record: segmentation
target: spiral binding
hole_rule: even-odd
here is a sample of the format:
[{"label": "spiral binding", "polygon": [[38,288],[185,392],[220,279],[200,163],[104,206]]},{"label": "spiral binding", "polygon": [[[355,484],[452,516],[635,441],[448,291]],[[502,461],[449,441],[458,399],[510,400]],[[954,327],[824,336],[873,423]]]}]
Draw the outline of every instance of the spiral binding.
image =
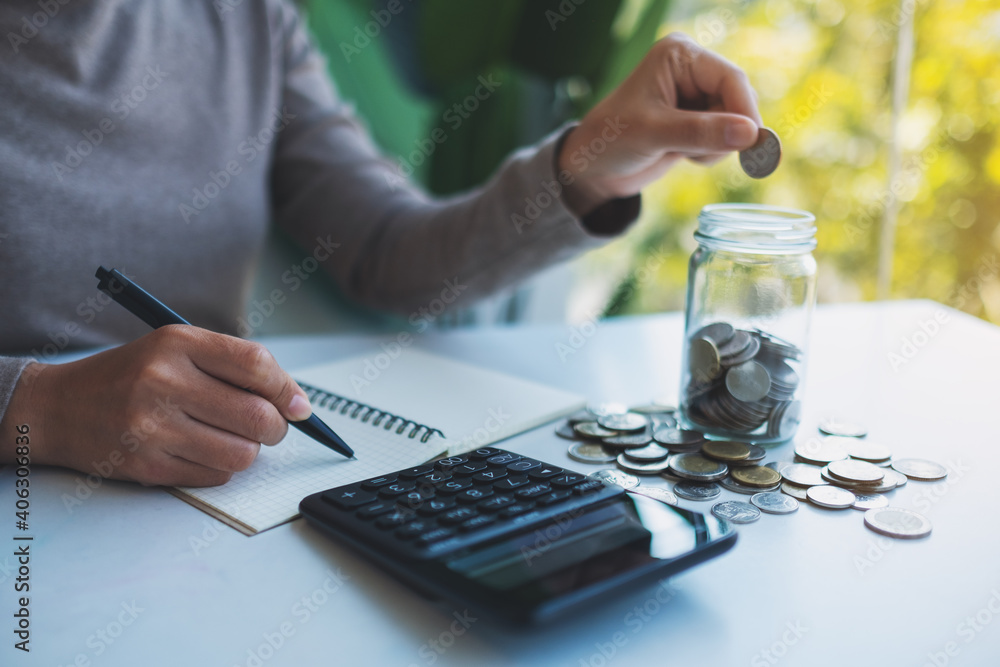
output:
[{"label": "spiral binding", "polygon": [[410,427],[407,437],[413,439],[420,435],[420,441],[426,443],[435,434],[445,437],[442,431],[360,402],[299,382],[299,386],[305,391],[311,402],[331,411],[335,411],[352,419],[358,419],[364,423],[370,423],[376,427],[381,426],[385,431],[395,430],[396,435],[402,435]]}]

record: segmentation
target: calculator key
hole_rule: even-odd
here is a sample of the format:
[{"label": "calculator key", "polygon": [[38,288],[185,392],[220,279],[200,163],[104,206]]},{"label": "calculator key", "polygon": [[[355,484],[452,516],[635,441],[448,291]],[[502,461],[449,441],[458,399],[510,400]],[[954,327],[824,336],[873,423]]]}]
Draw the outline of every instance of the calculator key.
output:
[{"label": "calculator key", "polygon": [[468,457],[462,456],[453,456],[436,461],[433,465],[438,470],[450,471],[450,469],[468,462]]},{"label": "calculator key", "polygon": [[429,530],[434,525],[429,521],[416,520],[406,524],[395,532],[395,534],[398,538],[405,539],[412,539]]},{"label": "calculator key", "polygon": [[473,517],[477,516],[477,512],[473,508],[465,506],[455,508],[444,513],[437,517],[440,524],[447,525],[452,525],[461,523]]},{"label": "calculator key", "polygon": [[520,459],[520,456],[509,452],[505,452],[491,457],[487,459],[487,462],[494,465],[505,465]]},{"label": "calculator key", "polygon": [[456,467],[452,469],[451,473],[457,476],[471,475],[487,469],[488,465],[483,462],[470,462]]},{"label": "calculator key", "polygon": [[507,470],[513,473],[524,473],[538,467],[541,467],[541,462],[531,459],[526,458],[514,462],[507,465]]},{"label": "calculator key", "polygon": [[372,478],[361,483],[361,488],[368,490],[376,490],[383,486],[397,482],[397,476],[394,474]]},{"label": "calculator key", "polygon": [[578,484],[572,488],[573,493],[579,495],[583,495],[598,491],[607,487],[601,480],[591,479],[579,484]]},{"label": "calculator key", "polygon": [[558,503],[566,500],[572,497],[572,492],[568,490],[559,490],[543,496],[538,497],[536,500],[537,506],[546,506]]},{"label": "calculator key", "polygon": [[467,454],[470,460],[484,460],[502,453],[501,450],[495,448],[485,447],[487,448],[482,448],[472,451]]},{"label": "calculator key", "polygon": [[501,518],[510,518],[527,512],[533,509],[535,505],[533,502],[520,502],[507,506],[500,514]]},{"label": "calculator key", "polygon": [[455,502],[453,498],[435,498],[429,500],[420,507],[416,512],[422,516],[432,516],[449,509],[455,507]]},{"label": "calculator key", "polygon": [[438,485],[444,483],[452,478],[450,473],[441,471],[435,471],[422,476],[416,479],[414,483],[426,485]]},{"label": "calculator key", "polygon": [[412,520],[414,516],[412,512],[393,511],[392,513],[381,516],[375,521],[375,525],[380,528],[386,529],[398,527]]},{"label": "calculator key", "polygon": [[402,495],[414,490],[416,486],[410,482],[398,482],[379,488],[379,495],[383,497],[394,497]]},{"label": "calculator key", "polygon": [[577,473],[565,473],[549,479],[549,483],[554,487],[562,487],[562,488],[575,486],[587,479],[584,475]]},{"label": "calculator key", "polygon": [[433,467],[429,465],[422,466],[419,466],[400,471],[398,475],[400,479],[409,480],[415,479],[434,471]]},{"label": "calculator key", "polygon": [[505,495],[496,495],[488,499],[477,504],[477,507],[484,512],[496,512],[515,502],[511,496]]},{"label": "calculator key", "polygon": [[323,494],[322,498],[343,510],[347,510],[367,504],[376,500],[376,495],[362,491],[355,488],[350,487],[345,489],[333,489]]},{"label": "calculator key", "polygon": [[435,496],[434,489],[417,489],[397,497],[397,503],[401,506],[413,508],[419,507],[427,500]]},{"label": "calculator key", "polygon": [[460,524],[457,528],[462,532],[469,532],[486,526],[496,521],[496,517],[493,515],[478,515]]},{"label": "calculator key", "polygon": [[564,472],[563,468],[542,464],[541,466],[530,471],[529,476],[534,479],[539,480],[546,480]]},{"label": "calculator key", "polygon": [[469,479],[452,479],[439,486],[436,491],[440,494],[450,494],[457,493],[473,486],[473,482]]},{"label": "calculator key", "polygon": [[473,478],[476,482],[485,483],[497,481],[507,476],[507,472],[504,470],[497,469],[493,470],[488,470],[475,474]]},{"label": "calculator key", "polygon": [[520,499],[532,499],[551,492],[551,488],[548,484],[542,483],[535,483],[518,490],[515,495]]},{"label": "calculator key", "polygon": [[504,479],[502,479],[494,483],[494,488],[499,492],[507,491],[524,486],[530,483],[528,477],[518,476],[511,476]]},{"label": "calculator key", "polygon": [[447,528],[440,527],[424,533],[416,539],[416,543],[420,545],[427,545],[450,537],[454,534],[452,530]]},{"label": "calculator key", "polygon": [[461,503],[470,503],[474,504],[491,496],[495,493],[492,488],[486,487],[478,487],[464,490],[456,496],[457,501]]},{"label": "calculator key", "polygon": [[363,507],[357,513],[357,517],[364,519],[372,519],[395,510],[395,504],[391,502],[377,502],[379,503],[369,504]]}]

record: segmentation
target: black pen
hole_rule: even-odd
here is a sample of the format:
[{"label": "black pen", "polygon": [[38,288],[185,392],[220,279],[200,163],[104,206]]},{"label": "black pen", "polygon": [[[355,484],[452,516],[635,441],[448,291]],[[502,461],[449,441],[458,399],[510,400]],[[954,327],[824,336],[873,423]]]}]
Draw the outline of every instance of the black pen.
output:
[{"label": "black pen", "polygon": [[[109,270],[102,266],[95,272],[99,281],[98,288],[154,329],[171,324],[180,324],[189,325],[190,323],[115,269]],[[327,425],[314,413],[308,418],[301,421],[291,421],[290,424],[325,446],[349,458],[355,458],[353,450]]]}]

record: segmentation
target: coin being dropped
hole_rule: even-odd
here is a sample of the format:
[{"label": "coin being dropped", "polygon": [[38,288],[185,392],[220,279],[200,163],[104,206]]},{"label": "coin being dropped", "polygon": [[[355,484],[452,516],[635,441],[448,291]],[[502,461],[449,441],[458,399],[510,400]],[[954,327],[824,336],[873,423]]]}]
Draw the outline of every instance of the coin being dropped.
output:
[{"label": "coin being dropped", "polygon": [[939,464],[927,460],[910,458],[894,460],[892,468],[908,477],[908,478],[920,481],[935,481],[943,479],[947,476],[947,470]]},{"label": "coin being dropped", "polygon": [[668,460],[659,461],[648,463],[642,463],[629,460],[623,452],[617,458],[616,462],[619,468],[629,473],[637,475],[657,475],[668,468]]},{"label": "coin being dropped", "polygon": [[768,492],[754,494],[750,499],[751,503],[764,512],[774,514],[788,514],[794,512],[798,509],[799,505],[798,501],[794,497],[780,493]]},{"label": "coin being dropped", "polygon": [[645,496],[659,501],[672,506],[678,505],[678,499],[676,495],[670,491],[661,487],[645,486],[641,485],[632,489],[631,493]]},{"label": "coin being dropped", "polygon": [[755,361],[748,361],[730,368],[726,375],[726,387],[735,398],[745,402],[757,402],[766,396],[771,388],[771,378],[766,368]]},{"label": "coin being dropped", "polygon": [[641,431],[649,424],[649,420],[645,416],[628,412],[623,414],[615,414],[603,416],[598,419],[598,424],[602,427],[614,431],[628,432]]},{"label": "coin being dropped", "polygon": [[868,494],[855,492],[856,499],[852,507],[855,509],[866,511],[872,509],[886,507],[890,504],[887,497],[879,493],[872,493]]},{"label": "coin being dropped", "polygon": [[688,482],[681,482],[674,485],[673,490],[676,495],[685,499],[697,501],[705,501],[713,499],[719,496],[722,490],[715,484],[700,484]]},{"label": "coin being dropped", "polygon": [[862,438],[866,436],[868,432],[867,428],[863,425],[855,422],[844,421],[834,418],[829,418],[821,421],[818,427],[820,432],[827,435],[857,438]]},{"label": "coin being dropped", "polygon": [[856,499],[855,494],[846,489],[830,485],[811,486],[806,494],[809,501],[818,506],[830,509],[846,509],[852,507]]},{"label": "coin being dropped", "polygon": [[760,510],[752,504],[740,501],[723,501],[712,506],[712,513],[718,517],[737,524],[745,524],[755,522],[760,518],[761,514]]},{"label": "coin being dropped", "polygon": [[639,479],[632,475],[616,469],[604,469],[593,472],[588,477],[615,485],[627,490],[639,486]]},{"label": "coin being dropped", "polygon": [[865,525],[874,531],[887,536],[904,539],[915,539],[930,535],[932,528],[930,521],[922,515],[907,509],[891,507],[886,507],[867,510],[864,517]]},{"label": "coin being dropped", "polygon": [[616,431],[609,430],[602,427],[596,422],[592,421],[588,422],[581,422],[572,426],[577,435],[584,438],[597,439],[619,435]]},{"label": "coin being dropped", "polygon": [[644,447],[627,449],[623,454],[628,460],[641,463],[647,463],[665,460],[670,454],[668,450],[657,444],[653,443]]},{"label": "coin being dropped", "polygon": [[568,456],[573,459],[580,462],[597,464],[602,463],[610,463],[616,461],[616,455],[608,453],[600,444],[589,442],[577,442],[570,446],[567,452]]},{"label": "coin being dropped", "polygon": [[758,138],[754,145],[740,152],[739,159],[743,171],[752,178],[758,179],[766,177],[773,173],[780,163],[781,155],[781,143],[776,133],[768,128],[761,127],[758,131]]}]

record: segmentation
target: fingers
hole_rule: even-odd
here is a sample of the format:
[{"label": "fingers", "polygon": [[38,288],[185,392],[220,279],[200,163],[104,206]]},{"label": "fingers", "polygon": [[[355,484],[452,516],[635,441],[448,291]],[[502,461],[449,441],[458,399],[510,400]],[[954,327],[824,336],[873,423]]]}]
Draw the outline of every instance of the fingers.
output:
[{"label": "fingers", "polygon": [[276,444],[284,438],[289,427],[285,418],[272,403],[262,397],[240,389],[206,374],[199,373],[190,387],[191,395],[200,396],[199,400],[185,403],[183,412],[198,422],[221,429],[249,441],[271,445]]},{"label": "fingers", "polygon": [[757,141],[758,127],[751,119],[737,114],[679,110],[666,111],[660,119],[661,126],[658,134],[667,150],[684,153],[695,156],[702,155],[723,154],[735,150],[742,150],[750,147]]},{"label": "fingers", "polygon": [[213,470],[229,473],[245,470],[252,464],[259,452],[261,445],[257,442],[243,438],[230,432],[196,421],[187,417],[181,425],[183,437],[175,437],[161,443],[161,450],[165,453]]}]

